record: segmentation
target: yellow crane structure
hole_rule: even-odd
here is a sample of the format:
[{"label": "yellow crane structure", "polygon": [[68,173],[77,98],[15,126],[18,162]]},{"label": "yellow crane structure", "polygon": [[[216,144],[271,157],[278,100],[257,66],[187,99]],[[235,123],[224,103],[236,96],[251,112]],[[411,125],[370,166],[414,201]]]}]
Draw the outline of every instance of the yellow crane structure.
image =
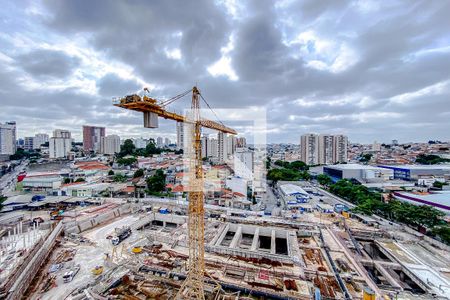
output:
[{"label": "yellow crane structure", "polygon": [[[177,295],[177,299],[205,299],[204,290],[204,277],[205,273],[204,252],[204,203],[203,180],[202,158],[201,151],[201,128],[203,127],[234,135],[237,134],[235,130],[217,122],[201,118],[200,113],[200,98],[204,100],[208,107],[210,106],[205,100],[196,86],[186,91],[165,101],[159,101],[146,95],[142,96],[136,95],[131,95],[120,98],[114,103],[115,106],[144,113],[144,127],[151,128],[158,128],[158,117],[169,119],[184,123],[192,126],[192,147],[192,151],[188,158],[189,163],[188,212],[189,257],[187,266],[188,274]],[[184,116],[167,110],[166,106],[192,92],[191,113]]]}]

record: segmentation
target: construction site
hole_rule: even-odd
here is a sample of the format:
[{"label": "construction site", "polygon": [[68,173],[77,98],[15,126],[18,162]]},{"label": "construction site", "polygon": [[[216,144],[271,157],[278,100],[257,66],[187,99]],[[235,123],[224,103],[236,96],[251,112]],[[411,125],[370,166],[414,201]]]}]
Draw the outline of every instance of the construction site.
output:
[{"label": "construction site", "polygon": [[[364,299],[371,296],[381,299],[395,296],[399,299],[428,299],[432,296],[443,299],[448,295],[450,274],[448,252],[422,240],[412,239],[412,235],[390,228],[370,227],[354,219],[346,219],[337,213],[320,216],[320,223],[310,220],[319,219],[318,212],[310,213],[309,221],[296,220],[287,222],[284,218],[251,216],[244,218],[231,217],[219,210],[207,210],[205,218],[205,266],[204,291],[206,299]],[[77,222],[51,221],[37,225],[21,221],[15,225],[4,226],[8,233],[1,239],[1,290],[4,299],[170,299],[176,296],[188,274],[189,247],[187,206],[169,206],[154,199],[148,204],[125,203],[108,207],[92,217],[92,208],[80,209]]]}]

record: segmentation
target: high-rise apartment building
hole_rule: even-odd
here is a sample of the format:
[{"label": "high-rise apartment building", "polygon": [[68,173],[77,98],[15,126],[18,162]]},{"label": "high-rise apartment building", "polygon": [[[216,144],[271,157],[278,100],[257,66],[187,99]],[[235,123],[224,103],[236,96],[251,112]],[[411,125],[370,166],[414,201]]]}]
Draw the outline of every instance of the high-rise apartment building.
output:
[{"label": "high-rise apartment building", "polygon": [[253,178],[254,166],[254,152],[246,149],[240,148],[238,148],[234,154],[234,169],[235,175],[248,180],[252,180]]},{"label": "high-rise apartment building", "polygon": [[164,146],[163,139],[162,137],[157,137],[157,139],[156,143],[157,147],[161,147],[160,148]]},{"label": "high-rise apartment building", "polygon": [[104,154],[111,155],[113,155],[120,152],[120,137],[117,135],[109,135],[101,138],[100,148],[100,152]]},{"label": "high-rise apartment building", "polygon": [[244,137],[237,137],[236,140],[236,148],[245,148],[246,146],[246,138]]},{"label": "high-rise apartment building", "polygon": [[57,129],[53,131],[53,137],[56,138],[62,138],[71,139],[71,132],[67,130]]},{"label": "high-rise apartment building", "polygon": [[137,149],[144,148],[148,145],[149,141],[147,139],[141,138],[135,138],[134,140],[133,138],[133,143]]},{"label": "high-rise apartment building", "polygon": [[29,151],[34,149],[34,137],[25,137],[24,140],[24,144],[23,149]]},{"label": "high-rise apartment building", "polygon": [[333,164],[334,162],[334,137],[333,135],[325,134],[320,134],[319,137],[319,144],[318,149],[319,153],[318,158],[318,163],[321,164]]},{"label": "high-rise apartment building", "polygon": [[318,164],[319,160],[319,140],[318,135],[314,134],[306,134],[301,136],[300,144],[301,150],[301,160],[307,164],[309,165],[313,165]]},{"label": "high-rise apartment building", "polygon": [[83,149],[88,152],[90,151],[99,152],[100,150],[100,146],[101,138],[105,137],[105,128],[103,127],[89,126],[83,126]]},{"label": "high-rise apartment building", "polygon": [[3,124],[0,123],[0,154],[13,155],[16,151],[16,122],[14,121],[10,121],[12,122],[7,122]]},{"label": "high-rise apartment building", "polygon": [[165,146],[169,146],[171,143],[170,139],[169,138],[165,138],[164,143]]},{"label": "high-rise apartment building", "polygon": [[301,160],[309,165],[322,164],[330,164],[347,162],[347,154],[348,138],[343,135],[337,135],[323,134],[319,135],[313,134],[306,134],[301,136],[300,146],[301,150]]},{"label": "high-rise apartment building", "polygon": [[176,123],[177,139],[177,150],[184,149],[184,123],[182,122],[178,122]]},{"label": "high-rise apartment building", "polygon": [[49,142],[49,135],[44,133],[39,133],[35,135],[34,140],[34,149],[39,149],[41,145],[46,143]]},{"label": "high-rise apartment building", "polygon": [[49,139],[49,157],[52,158],[66,158],[68,157],[72,147],[72,140],[70,131],[58,129],[53,131],[53,137]]},{"label": "high-rise apartment building", "polygon": [[222,132],[218,132],[218,162],[220,163],[224,163],[227,158],[227,134],[226,134]]},{"label": "high-rise apartment building", "polygon": [[344,135],[334,135],[334,162],[332,163],[346,163],[348,160],[348,137]]}]

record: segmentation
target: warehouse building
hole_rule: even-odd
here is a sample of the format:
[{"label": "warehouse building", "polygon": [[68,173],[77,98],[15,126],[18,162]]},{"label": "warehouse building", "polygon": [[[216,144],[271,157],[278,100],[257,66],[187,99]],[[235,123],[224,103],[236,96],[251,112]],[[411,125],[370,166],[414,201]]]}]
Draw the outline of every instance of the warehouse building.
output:
[{"label": "warehouse building", "polygon": [[362,183],[373,182],[381,182],[390,180],[394,178],[393,170],[388,169],[374,166],[358,164],[340,164],[336,165],[323,166],[323,173],[331,177],[333,181],[337,181],[341,179],[354,179]]},{"label": "warehouse building", "polygon": [[447,175],[450,176],[450,164],[442,164],[440,165],[379,165],[379,167],[392,170],[393,171],[393,175],[395,179],[408,180],[418,180],[420,175],[443,176]]}]

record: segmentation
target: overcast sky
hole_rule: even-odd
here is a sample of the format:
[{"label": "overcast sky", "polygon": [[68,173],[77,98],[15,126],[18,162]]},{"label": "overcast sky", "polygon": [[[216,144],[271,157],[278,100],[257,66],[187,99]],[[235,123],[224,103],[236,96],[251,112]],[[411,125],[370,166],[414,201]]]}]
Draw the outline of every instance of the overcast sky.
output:
[{"label": "overcast sky", "polygon": [[[125,111],[111,105],[111,98],[138,91],[148,85],[153,96],[162,99],[176,95],[197,84],[208,102],[215,108],[248,110],[247,119],[256,111],[267,111],[268,142],[299,142],[300,134],[311,132],[347,134],[352,142],[389,141],[396,138],[401,142],[435,139],[450,140],[450,0],[363,1],[316,0],[306,1],[240,1],[236,0],[172,1],[79,1],[46,0],[42,1],[3,1],[0,15],[0,122],[17,120],[18,136],[26,136],[59,128],[71,130],[78,141],[81,136],[81,126],[85,124],[105,126],[108,134],[118,134],[123,137],[165,136],[175,140],[175,123],[163,120],[158,130],[142,129],[142,114]],[[228,122],[244,134],[251,133],[247,123]],[[190,106],[188,97],[172,108],[178,110]]]}]

